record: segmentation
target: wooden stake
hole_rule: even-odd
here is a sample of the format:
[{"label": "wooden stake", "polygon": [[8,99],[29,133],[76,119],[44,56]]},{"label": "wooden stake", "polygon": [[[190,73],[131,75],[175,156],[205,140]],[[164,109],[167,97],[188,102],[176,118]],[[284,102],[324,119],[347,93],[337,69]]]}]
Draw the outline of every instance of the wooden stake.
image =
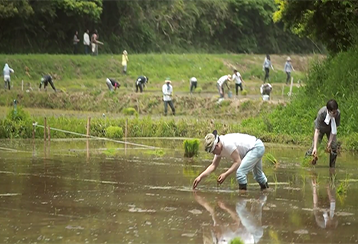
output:
[{"label": "wooden stake", "polygon": [[89,137],[90,133],[90,125],[91,117],[88,117],[87,124],[87,137]]},{"label": "wooden stake", "polygon": [[47,123],[47,119],[45,116],[44,121],[44,141],[46,141],[46,133]]},{"label": "wooden stake", "polygon": [[47,132],[48,134],[47,133],[48,137],[48,141],[50,141],[50,126],[47,127]]}]

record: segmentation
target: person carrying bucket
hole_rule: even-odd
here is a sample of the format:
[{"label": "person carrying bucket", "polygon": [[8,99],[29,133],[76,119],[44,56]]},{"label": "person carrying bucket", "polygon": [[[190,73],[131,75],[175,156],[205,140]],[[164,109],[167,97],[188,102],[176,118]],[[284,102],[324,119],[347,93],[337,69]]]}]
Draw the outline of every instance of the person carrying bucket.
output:
[{"label": "person carrying bucket", "polygon": [[270,94],[272,90],[272,88],[271,84],[267,83],[263,83],[265,84],[262,84],[260,88],[260,92],[264,101],[270,100]]}]

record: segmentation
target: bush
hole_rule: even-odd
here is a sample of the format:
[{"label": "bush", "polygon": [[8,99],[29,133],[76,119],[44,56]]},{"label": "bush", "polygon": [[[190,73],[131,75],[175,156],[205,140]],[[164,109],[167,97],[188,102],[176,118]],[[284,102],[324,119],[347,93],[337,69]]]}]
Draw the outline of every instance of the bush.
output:
[{"label": "bush", "polygon": [[106,128],[106,137],[110,138],[114,138],[119,139],[123,137],[123,129],[121,127],[115,126],[110,126]]},{"label": "bush", "polygon": [[185,157],[189,157],[190,158],[198,155],[200,141],[197,139],[187,139],[189,140],[184,140],[183,144],[185,152],[184,155]]},{"label": "bush", "polygon": [[33,129],[32,126],[31,116],[20,107],[19,107],[15,110],[16,109],[11,109],[4,120],[0,121],[0,137],[3,138],[31,138]]},{"label": "bush", "polygon": [[127,108],[123,109],[123,113],[126,115],[138,115],[137,111],[135,109],[130,107],[131,108]]}]

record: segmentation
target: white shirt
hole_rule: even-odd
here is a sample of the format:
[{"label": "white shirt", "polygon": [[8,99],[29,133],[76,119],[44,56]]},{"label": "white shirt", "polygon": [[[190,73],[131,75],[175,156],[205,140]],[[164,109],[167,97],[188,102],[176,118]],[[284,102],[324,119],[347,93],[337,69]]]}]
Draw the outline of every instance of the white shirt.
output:
[{"label": "white shirt", "polygon": [[253,148],[256,142],[257,138],[253,136],[247,134],[235,133],[230,133],[232,134],[228,134],[219,136],[220,140],[222,144],[223,145],[222,150],[220,155],[215,155],[215,157],[221,157],[230,158],[235,149],[237,149],[242,160],[246,154],[249,150]]},{"label": "white shirt", "polygon": [[220,86],[224,86],[223,85],[228,79],[228,75],[225,75],[221,77],[217,82]]},{"label": "white shirt", "polygon": [[233,81],[234,79],[236,84],[241,84],[241,74],[238,72],[237,71],[235,75],[235,72],[232,77]]},{"label": "white shirt", "polygon": [[163,96],[163,100],[166,101],[170,101],[172,100],[171,96],[173,92],[173,88],[172,85],[168,84],[164,84],[162,87]]},{"label": "white shirt", "polygon": [[190,80],[190,83],[195,82],[197,82],[197,79],[194,77],[193,76]]},{"label": "white shirt", "polygon": [[90,39],[88,33],[85,32],[84,35],[83,44],[86,45],[90,45]]}]

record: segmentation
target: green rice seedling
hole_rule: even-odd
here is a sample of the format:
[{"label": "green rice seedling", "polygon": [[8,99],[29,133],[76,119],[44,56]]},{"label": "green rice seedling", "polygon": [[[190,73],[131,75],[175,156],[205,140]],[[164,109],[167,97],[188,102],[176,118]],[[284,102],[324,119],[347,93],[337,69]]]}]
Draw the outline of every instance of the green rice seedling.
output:
[{"label": "green rice seedling", "polygon": [[106,128],[106,137],[111,138],[115,138],[119,139],[123,137],[123,129],[121,127],[115,126],[110,126]]},{"label": "green rice seedling", "polygon": [[349,184],[349,177],[347,173],[346,176],[344,180],[340,183],[336,190],[336,193],[339,195],[346,195],[348,190]]},{"label": "green rice seedling", "polygon": [[184,157],[188,157],[190,158],[198,155],[199,147],[200,143],[199,139],[187,139],[183,141],[184,151]]},{"label": "green rice seedling", "polygon": [[116,153],[116,149],[114,148],[108,148],[104,151],[102,152],[107,156],[114,156]]},{"label": "green rice seedling", "polygon": [[272,165],[277,166],[278,164],[278,162],[276,158],[270,153],[266,153],[265,156],[265,158],[264,158],[266,162],[268,162]]},{"label": "green rice seedling", "polygon": [[242,92],[241,90],[241,94],[244,96],[245,96],[249,93],[248,92],[247,90],[243,90]]}]

